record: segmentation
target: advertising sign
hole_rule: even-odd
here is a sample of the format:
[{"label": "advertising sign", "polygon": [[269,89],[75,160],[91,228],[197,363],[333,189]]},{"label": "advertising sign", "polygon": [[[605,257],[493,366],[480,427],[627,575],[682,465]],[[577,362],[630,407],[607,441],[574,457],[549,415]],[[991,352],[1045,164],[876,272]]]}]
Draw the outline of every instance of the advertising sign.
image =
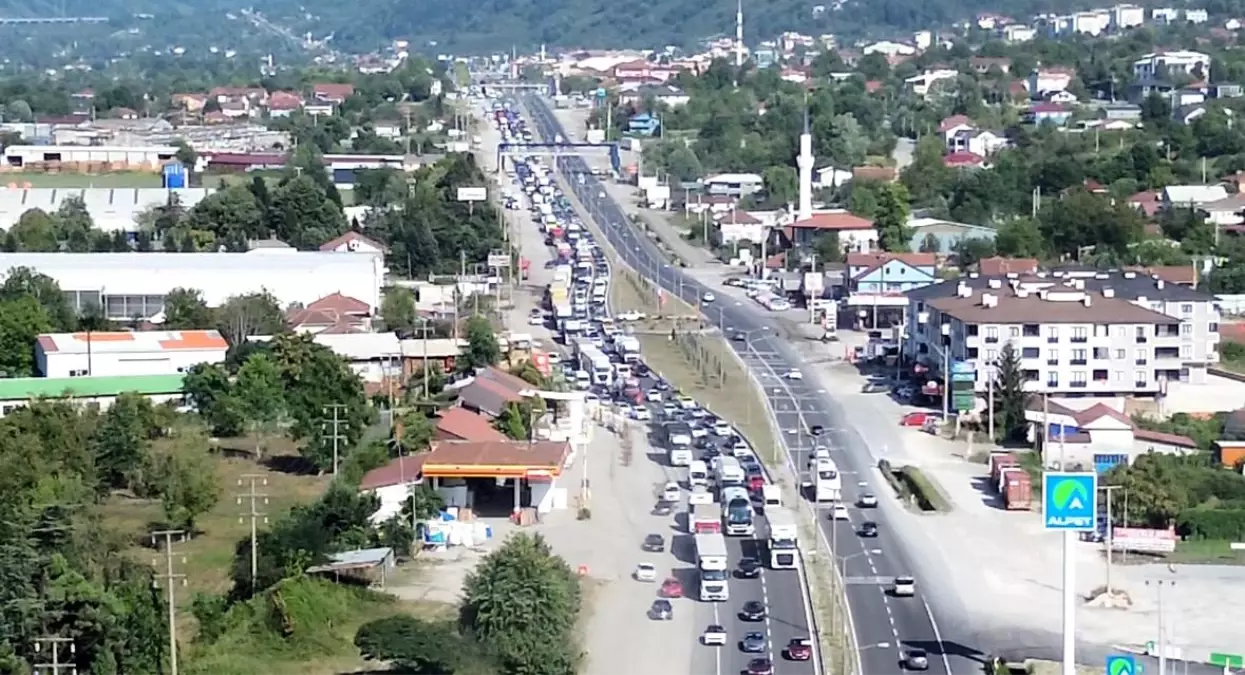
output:
[{"label": "advertising sign", "polygon": [[1135,656],[1128,654],[1123,655],[1119,654],[1106,656],[1106,675],[1139,675]]},{"label": "advertising sign", "polygon": [[1046,472],[1043,477],[1043,518],[1044,528],[1048,530],[1073,531],[1092,531],[1096,530],[1097,512],[1097,474],[1080,472]]},{"label": "advertising sign", "polygon": [[459,187],[457,190],[457,201],[464,202],[470,202],[485,201],[487,198],[487,189],[484,187]]},{"label": "advertising sign", "polygon": [[976,406],[976,397],[975,388],[976,372],[972,363],[963,361],[952,362],[951,375],[951,404],[954,410],[961,412],[968,412],[974,410]]},{"label": "advertising sign", "polygon": [[500,269],[509,267],[511,261],[509,256],[503,253],[490,253],[487,257],[487,265],[489,268]]},{"label": "advertising sign", "polygon": [[1171,553],[1175,551],[1178,538],[1173,528],[1168,530],[1142,528],[1113,527],[1111,539],[1113,551],[1130,551],[1148,553]]}]

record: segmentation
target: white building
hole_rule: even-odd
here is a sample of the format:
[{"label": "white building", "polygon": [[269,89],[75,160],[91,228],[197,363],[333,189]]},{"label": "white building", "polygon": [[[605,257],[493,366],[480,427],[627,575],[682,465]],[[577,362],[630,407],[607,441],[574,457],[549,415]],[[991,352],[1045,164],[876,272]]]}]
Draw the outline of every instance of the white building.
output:
[{"label": "white building", "polygon": [[879,53],[887,57],[904,56],[909,56],[917,54],[917,48],[912,45],[889,41],[880,41],[866,45],[862,50],[862,54],[866,55],[874,53]]},{"label": "white building", "polygon": [[134,331],[43,334],[37,338],[35,348],[36,369],[43,378],[140,376],[184,374],[194,366],[203,363],[224,363],[229,346],[225,339],[215,329],[189,331]]},{"label": "white building", "polygon": [[42,399],[65,400],[81,406],[93,405],[107,410],[121,393],[133,393],[143,396],[156,404],[182,402],[184,386],[184,374],[167,375],[153,375],[98,377],[48,378],[41,377],[25,378],[0,378],[0,417],[26,406],[31,400]]},{"label": "white building", "polygon": [[152,208],[168,205],[174,198],[186,209],[192,208],[213,192],[214,188],[178,188],[174,189],[154,188],[0,188],[0,230],[8,231],[19,221],[22,215],[35,208],[53,214],[70,199],[81,198],[96,228],[106,232],[138,232],[136,218]]},{"label": "white building", "polygon": [[199,290],[209,305],[218,307],[231,297],[265,291],[272,294],[283,309],[296,303],[305,306],[336,292],[363,301],[375,312],[379,309],[386,270],[381,256],[365,253],[309,252],[286,249],[258,248],[244,253],[176,253],[154,252],[112,253],[0,253],[0,278],[6,277],[13,268],[28,268],[54,279],[78,311],[93,306],[101,307],[108,318],[124,321],[138,317],[158,322],[163,320],[165,295],[177,288]]},{"label": "white building", "polygon": [[105,146],[57,145],[11,145],[3,149],[3,167],[12,170],[40,167],[89,164],[100,165],[100,169],[117,170],[159,171],[164,164],[175,159],[177,148],[173,146]]},{"label": "white building", "polygon": [[1140,79],[1157,78],[1161,79],[1169,77],[1173,74],[1195,76],[1200,72],[1202,78],[1210,76],[1211,57],[1203,53],[1185,50],[1177,50],[1146,54],[1133,63],[1134,76]]},{"label": "white building", "polygon": [[1110,12],[1103,10],[1080,12],[1051,19],[1049,25],[1050,32],[1054,35],[1080,34],[1096,36],[1105,32],[1110,25],[1112,16]]},{"label": "white building", "polygon": [[1004,26],[1002,30],[1002,35],[1005,41],[1012,43],[1021,43],[1033,40],[1036,35],[1036,30],[1030,26],[1018,24]]},{"label": "white building", "polygon": [[1145,8],[1130,4],[1122,4],[1111,7],[1111,26],[1116,30],[1124,30],[1134,27],[1144,25],[1146,17]]},{"label": "white building", "polygon": [[1184,9],[1184,17],[1187,22],[1197,24],[1206,23],[1209,19],[1209,14],[1207,9]]},{"label": "white building", "polygon": [[938,82],[944,80],[953,80],[958,77],[958,71],[951,69],[938,69],[934,70],[928,70],[920,74],[905,79],[905,83],[913,92],[919,96],[923,96],[927,95],[931,87]]}]

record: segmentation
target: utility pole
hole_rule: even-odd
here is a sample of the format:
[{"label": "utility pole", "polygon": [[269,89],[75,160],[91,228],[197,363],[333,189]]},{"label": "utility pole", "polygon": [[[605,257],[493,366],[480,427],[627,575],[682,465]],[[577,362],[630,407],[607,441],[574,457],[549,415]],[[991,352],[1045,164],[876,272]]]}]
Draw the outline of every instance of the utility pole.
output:
[{"label": "utility pole", "polygon": [[[36,638],[34,647],[36,654],[41,654],[45,646],[49,648],[51,658],[50,662],[34,664],[34,675],[77,675],[78,670],[75,664],[76,650],[73,638],[54,636]],[[68,645],[69,663],[61,663],[61,647]]]},{"label": "utility pole", "polygon": [[251,556],[251,589],[255,590],[257,582],[258,555],[257,526],[260,519],[266,524],[267,517],[259,508],[261,504],[266,506],[268,502],[268,495],[257,491],[257,487],[267,487],[267,477],[260,474],[244,474],[237,482],[239,488],[246,486],[248,491],[239,493],[236,499],[237,505],[242,506],[247,499],[247,508],[240,514],[239,523],[249,518],[250,524]]},{"label": "utility pole", "polygon": [[1106,549],[1106,592],[1108,596],[1113,595],[1113,581],[1112,577],[1113,565],[1113,532],[1114,528],[1113,519],[1112,496],[1114,491],[1122,488],[1124,486],[1114,485],[1100,487],[1099,489],[1106,493],[1106,506],[1107,512],[1105,537]]},{"label": "utility pole", "polygon": [[1165,631],[1163,591],[1165,586],[1172,587],[1176,585],[1175,581],[1159,580],[1148,580],[1145,582],[1148,587],[1152,585],[1157,588],[1158,614],[1158,675],[1166,675],[1167,671],[1167,648]]},{"label": "utility pole", "polygon": [[994,400],[995,380],[997,373],[995,365],[989,366],[988,389],[988,427],[989,441],[993,444],[995,437],[995,407]]},{"label": "utility pole", "polygon": [[[162,580],[166,583],[168,612],[170,675],[178,675],[178,652],[177,648],[175,587],[179,584],[186,586],[186,574],[175,572],[174,561],[175,552],[174,545],[185,541],[185,532],[181,530],[160,530],[152,533],[151,537],[153,545],[159,546],[160,542],[164,542],[165,564],[165,572],[155,575],[156,581]],[[181,565],[186,564],[184,554],[181,558]],[[160,561],[156,560],[152,565],[158,565]]]},{"label": "utility pole", "polygon": [[347,438],[341,431],[343,426],[347,425],[347,420],[341,419],[341,413],[347,406],[343,404],[330,404],[323,407],[326,415],[332,414],[330,418],[325,419],[322,423],[330,432],[326,435],[332,444],[333,455],[332,468],[333,475],[337,474],[338,470],[341,442]]}]

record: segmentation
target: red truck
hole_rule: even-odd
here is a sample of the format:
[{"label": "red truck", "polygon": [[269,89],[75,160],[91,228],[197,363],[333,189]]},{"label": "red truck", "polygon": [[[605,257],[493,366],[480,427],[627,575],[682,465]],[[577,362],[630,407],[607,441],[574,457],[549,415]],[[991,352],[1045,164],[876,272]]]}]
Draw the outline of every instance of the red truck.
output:
[{"label": "red truck", "polygon": [[715,504],[698,504],[693,506],[690,515],[690,530],[694,534],[722,533],[721,509]]},{"label": "red truck", "polygon": [[1021,468],[1009,468],[1003,470],[1000,482],[1000,492],[1003,496],[1005,506],[1007,510],[1030,510],[1032,506],[1032,484],[1030,475]]}]

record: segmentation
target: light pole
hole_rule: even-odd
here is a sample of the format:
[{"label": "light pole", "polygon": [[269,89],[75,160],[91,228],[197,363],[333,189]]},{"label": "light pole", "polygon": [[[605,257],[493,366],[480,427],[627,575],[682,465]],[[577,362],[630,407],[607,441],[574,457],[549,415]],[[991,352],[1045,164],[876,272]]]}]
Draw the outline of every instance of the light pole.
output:
[{"label": "light pole", "polygon": [[1158,614],[1158,675],[1166,675],[1167,657],[1167,649],[1165,629],[1163,592],[1165,587],[1173,588],[1177,583],[1173,580],[1149,580],[1145,582],[1147,587],[1154,586],[1157,590]]}]

